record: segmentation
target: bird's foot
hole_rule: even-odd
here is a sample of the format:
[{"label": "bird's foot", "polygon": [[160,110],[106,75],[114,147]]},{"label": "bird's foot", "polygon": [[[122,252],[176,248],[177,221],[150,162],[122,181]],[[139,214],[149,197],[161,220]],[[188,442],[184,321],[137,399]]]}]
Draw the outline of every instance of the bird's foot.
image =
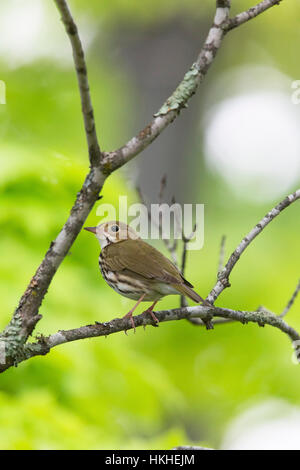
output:
[{"label": "bird's foot", "polygon": [[[135,333],[136,331],[136,329],[135,324],[133,318],[133,313],[137,307],[144,298],[146,294],[147,293],[143,293],[136,304],[135,305],[123,318],[130,318],[130,320],[132,327],[134,330]],[[127,334],[126,331],[125,329],[125,334]]]},{"label": "bird's foot", "polygon": [[[125,315],[124,314],[123,318],[129,318],[133,329],[135,334],[136,330],[136,329],[133,317],[132,311],[130,311]],[[127,335],[126,331],[125,332]]]},{"label": "bird's foot", "polygon": [[155,315],[152,309],[150,308],[152,307],[149,308],[142,313],[146,313],[150,314],[155,324],[155,326],[158,326],[159,321],[157,317]]}]

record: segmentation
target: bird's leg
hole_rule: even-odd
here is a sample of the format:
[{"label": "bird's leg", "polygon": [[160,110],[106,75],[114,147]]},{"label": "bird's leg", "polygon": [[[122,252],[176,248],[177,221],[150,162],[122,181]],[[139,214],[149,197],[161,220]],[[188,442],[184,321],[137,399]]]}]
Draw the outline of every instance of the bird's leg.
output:
[{"label": "bird's leg", "polygon": [[144,313],[149,313],[154,321],[155,323],[159,323],[159,321],[153,312],[153,310],[158,301],[157,299],[148,309],[143,312]]},{"label": "bird's leg", "polygon": [[136,304],[134,306],[123,318],[130,318],[131,323],[135,333],[136,327],[135,329],[135,324],[133,318],[133,313],[138,306],[142,301],[144,298],[146,294],[145,292],[140,298]]}]

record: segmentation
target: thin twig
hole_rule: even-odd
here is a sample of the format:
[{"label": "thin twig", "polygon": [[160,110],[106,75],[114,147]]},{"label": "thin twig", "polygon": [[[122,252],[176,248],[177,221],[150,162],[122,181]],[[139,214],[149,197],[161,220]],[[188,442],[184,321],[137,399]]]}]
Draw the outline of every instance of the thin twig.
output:
[{"label": "thin twig", "polygon": [[270,8],[276,5],[279,5],[282,0],[264,0],[258,4],[257,5],[252,7],[248,10],[241,13],[230,19],[225,27],[226,31],[229,31],[243,24],[256,17]]},{"label": "thin twig", "polygon": [[[178,268],[177,247],[177,241],[175,238],[173,241],[163,237],[162,228],[162,215],[160,212],[159,215],[158,220],[155,220],[152,216],[151,210],[149,210],[149,206],[141,189],[138,185],[136,188],[136,190],[141,201],[145,205],[147,209],[148,220],[150,225],[154,224],[157,228],[162,236],[162,240],[170,254],[173,262]],[[166,184],[166,174],[162,178],[160,187],[159,198],[159,203],[162,204],[163,199],[163,195]]]},{"label": "thin twig", "polygon": [[220,274],[224,266],[225,253],[225,249],[226,237],[227,236],[223,235],[221,240],[220,249],[219,260],[218,271],[218,275]]},{"label": "thin twig", "polygon": [[192,232],[187,236],[186,237],[182,228],[182,236],[183,246],[181,262],[181,272],[183,276],[184,276],[186,264],[187,250],[188,245],[193,239],[197,230],[197,223],[195,223]]},{"label": "thin twig", "polygon": [[210,303],[214,303],[224,289],[230,286],[229,279],[232,270],[242,254],[255,238],[263,231],[265,227],[281,213],[285,209],[300,198],[300,189],[299,189],[288,196],[265,215],[248,234],[248,235],[244,237],[242,241],[231,255],[225,266],[218,276],[218,281],[211,291],[207,298]]},{"label": "thin twig", "polygon": [[[181,263],[181,272],[182,276],[184,276],[186,264],[187,250],[187,245],[189,241],[190,240],[185,241],[184,239],[183,241],[183,245]],[[180,308],[189,306],[186,298],[184,295],[181,295],[180,298]]]},{"label": "thin twig", "polygon": [[54,0],[61,15],[61,18],[63,22],[71,43],[73,54],[74,62],[81,100],[82,111],[89,154],[90,162],[92,166],[99,165],[101,158],[101,153],[96,131],[93,108],[91,100],[87,69],[85,59],[84,52],[78,32],[78,28],[74,21],[67,3],[65,0]]},{"label": "thin twig", "polygon": [[[181,262],[181,273],[184,277],[185,273],[185,272],[187,257],[187,248],[189,243],[193,238],[197,229],[197,223],[195,223],[192,231],[190,235],[189,236],[185,236],[183,228],[182,229],[182,238],[183,244]],[[184,307],[188,306],[187,300],[185,296],[181,295],[180,300],[180,307]],[[196,324],[196,322],[192,320],[192,323]]]},{"label": "thin twig", "polygon": [[167,176],[165,173],[161,179],[159,195],[159,202],[162,203],[163,199],[164,192],[166,187],[167,180]]},{"label": "thin twig", "polygon": [[294,303],[295,300],[300,290],[300,278],[299,281],[294,292],[293,293],[292,297],[291,297],[282,313],[279,316],[282,318],[288,313]]}]

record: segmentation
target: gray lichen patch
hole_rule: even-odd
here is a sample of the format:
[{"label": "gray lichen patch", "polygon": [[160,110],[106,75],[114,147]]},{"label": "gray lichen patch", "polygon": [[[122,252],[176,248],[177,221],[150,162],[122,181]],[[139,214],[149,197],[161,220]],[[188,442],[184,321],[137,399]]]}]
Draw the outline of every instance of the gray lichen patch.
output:
[{"label": "gray lichen patch", "polygon": [[157,117],[162,115],[166,115],[169,111],[179,110],[183,107],[186,107],[188,99],[194,94],[199,82],[199,69],[198,64],[194,63],[189,70],[185,75],[182,81],[173,93],[167,100],[160,109],[154,116]]},{"label": "gray lichen patch", "polygon": [[[5,357],[2,357],[1,364],[5,363],[8,357],[10,359],[14,359],[18,356],[19,351],[23,349],[24,339],[21,333],[22,329],[22,319],[20,314],[16,313],[7,327],[3,331],[0,336],[1,349],[2,353]],[[5,359],[5,361],[2,360]]]}]

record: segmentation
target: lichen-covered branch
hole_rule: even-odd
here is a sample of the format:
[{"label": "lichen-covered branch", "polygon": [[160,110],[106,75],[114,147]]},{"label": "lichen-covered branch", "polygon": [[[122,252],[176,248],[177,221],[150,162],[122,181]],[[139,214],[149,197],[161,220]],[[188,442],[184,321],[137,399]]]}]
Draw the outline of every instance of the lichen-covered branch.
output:
[{"label": "lichen-covered branch", "polygon": [[44,258],[30,282],[20,301],[11,321],[0,335],[0,344],[4,342],[6,354],[5,362],[0,365],[0,372],[2,367],[10,366],[15,362],[16,357],[31,334],[41,317],[38,313],[40,306],[56,271],[68,252],[81,229],[87,217],[98,198],[106,177],[100,169],[100,162],[101,154],[96,133],[93,109],[90,96],[86,65],[83,50],[77,29],[65,0],[55,0],[71,42],[76,73],[80,92],[84,125],[88,146],[88,150],[91,168],[86,177],[82,187],[77,196],[68,218],[57,237],[51,244]]},{"label": "lichen-covered branch", "polygon": [[[104,179],[99,169],[93,167],[90,171],[77,197],[74,205],[66,222],[57,237],[51,244],[43,260],[29,284],[19,303],[10,323],[0,335],[0,342],[5,340],[6,346],[6,359],[5,363],[0,364],[0,371],[8,365],[11,366],[15,361],[15,356],[14,352],[24,344],[34,329],[36,324],[42,318],[38,313],[41,304],[52,280],[59,266],[67,254],[78,234],[82,228],[83,224],[97,199],[103,183]],[[13,342],[11,338],[14,338],[14,344],[11,348]],[[10,338],[9,342],[6,338]]]},{"label": "lichen-covered branch", "polygon": [[124,146],[113,152],[104,152],[103,164],[106,172],[109,173],[123,165],[139,153],[161,134],[161,133],[178,115],[183,108],[187,107],[187,102],[195,93],[199,85],[205,76],[209,68],[213,62],[225,34],[223,26],[229,18],[230,1],[225,2],[217,1],[217,7],[213,25],[210,29],[202,49],[196,61],[185,75],[183,79],[171,96],[165,102],[160,109],[154,116],[153,120],[138,134],[127,142]]},{"label": "lichen-covered branch", "polygon": [[[195,306],[154,312],[160,323],[180,320],[185,319],[200,319],[205,322],[209,318],[219,317],[223,319],[236,321],[245,324],[251,322],[261,326],[269,325],[278,329],[287,335],[293,343],[300,341],[300,335],[279,316],[265,310],[249,311],[242,311],[216,307],[211,308],[204,306]],[[23,357],[19,357],[19,363],[36,355],[45,355],[54,347],[66,343],[83,339],[103,336],[106,337],[112,334],[120,332],[126,332],[132,328],[132,324],[129,318],[116,318],[108,322],[83,326],[79,328],[64,331],[60,331],[47,337],[40,337],[37,342],[25,345]],[[152,319],[147,313],[143,313],[134,317],[135,327],[151,325],[157,328]]]},{"label": "lichen-covered branch", "polygon": [[[227,32],[261,13],[279,2],[265,1],[260,3],[253,12],[245,12],[230,20],[229,16],[230,0],[216,0],[217,7],[214,21],[200,54],[175,91],[163,105],[150,123],[136,136],[131,139],[121,148],[112,152],[100,152],[94,120],[94,114],[89,89],[87,70],[82,46],[77,29],[66,0],[54,0],[59,10],[71,43],[81,100],[81,104],[90,162],[91,167],[77,196],[68,218],[55,240],[51,242],[50,247],[23,295],[15,312],[10,322],[0,335],[0,372],[5,370],[15,363],[20,362],[20,358],[31,349],[40,348],[40,342],[36,345],[25,345],[40,318],[39,309],[54,276],[58,268],[70,249],[95,203],[106,179],[110,173],[125,164],[149,145],[179,114],[182,109],[186,107],[188,101],[195,92],[212,64],[224,37]],[[230,273],[237,260],[234,253],[221,273],[217,284],[209,296],[210,300],[215,300],[225,287]],[[58,332],[55,338],[62,338]],[[244,248],[236,253],[240,255]],[[204,319],[208,319],[208,313]],[[5,353],[3,358],[3,349]]]},{"label": "lichen-covered branch", "polygon": [[[287,334],[295,346],[297,356],[300,355],[300,335],[282,319],[282,315],[277,315],[261,307],[254,311],[243,311],[213,306],[210,307],[202,305],[190,307],[184,305],[176,309],[154,312],[159,322],[163,322],[186,319],[195,324],[206,325],[209,330],[211,325],[223,324],[233,321],[237,321],[244,324],[250,322],[258,324],[260,326],[269,325],[278,329]],[[46,337],[41,336],[36,343],[28,343],[22,348],[16,348],[14,359],[14,363],[18,363],[37,355],[43,355],[48,353],[53,347],[66,343],[87,338],[105,336],[122,331],[126,331],[132,328],[132,323],[129,318],[116,318],[108,322],[89,325],[66,331],[60,331],[50,336]],[[239,258],[234,253],[241,253],[255,238],[267,225],[271,221],[287,207],[294,202],[300,197],[300,189],[286,198],[267,214],[243,240],[239,245],[230,258],[221,274],[225,272],[229,275]],[[157,327],[157,325],[147,313],[143,313],[134,317],[134,323],[136,327],[150,325]],[[289,311],[295,300],[300,288],[299,283],[284,311],[285,314]],[[0,371],[6,370],[11,364],[0,364]],[[221,293],[223,290],[217,290],[219,279],[214,291]],[[2,340],[11,339],[7,334]]]}]

